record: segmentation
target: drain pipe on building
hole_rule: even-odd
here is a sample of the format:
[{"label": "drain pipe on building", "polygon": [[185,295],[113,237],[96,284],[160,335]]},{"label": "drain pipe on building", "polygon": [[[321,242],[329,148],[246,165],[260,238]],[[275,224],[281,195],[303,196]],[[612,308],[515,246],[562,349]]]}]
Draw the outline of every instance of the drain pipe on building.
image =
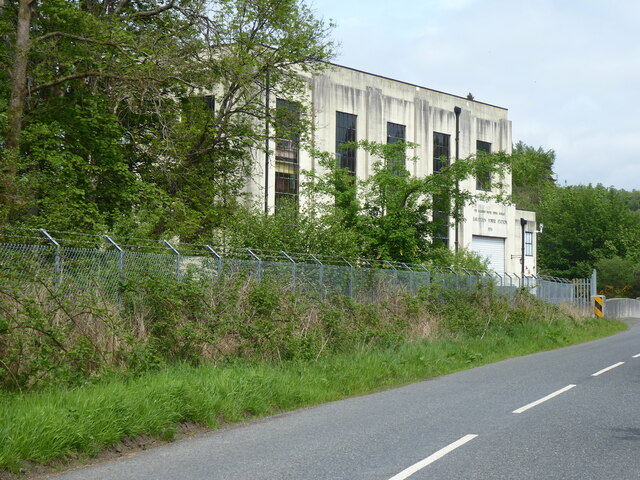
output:
[{"label": "drain pipe on building", "polygon": [[524,279],[525,273],[525,228],[527,224],[527,220],[523,218],[520,219],[522,234],[521,256],[521,263],[522,268],[521,270],[522,276]]},{"label": "drain pipe on building", "polygon": [[269,70],[267,69],[265,73],[265,112],[264,110],[265,118],[265,166],[264,164],[265,175],[264,210],[265,215],[268,215],[269,211],[269,164],[270,160],[269,151],[270,145],[269,138],[270,132],[269,128],[270,118],[270,79]]},{"label": "drain pipe on building", "polygon": [[[460,214],[459,195],[459,182],[456,178],[456,186],[455,211],[456,216],[455,221],[455,251],[458,252],[459,250],[459,218]],[[454,107],[454,111],[456,119],[456,126],[455,149],[455,157],[456,163],[459,159],[459,142],[460,132],[459,123],[461,111],[461,107]]]}]

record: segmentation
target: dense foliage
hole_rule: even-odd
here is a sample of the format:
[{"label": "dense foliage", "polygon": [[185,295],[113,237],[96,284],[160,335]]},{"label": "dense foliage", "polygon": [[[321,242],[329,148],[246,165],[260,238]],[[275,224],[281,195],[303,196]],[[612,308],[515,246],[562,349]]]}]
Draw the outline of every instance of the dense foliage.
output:
[{"label": "dense foliage", "polygon": [[513,180],[513,200],[519,208],[536,210],[538,222],[544,224],[543,232],[538,235],[538,259],[541,272],[562,277],[587,277],[595,267],[598,271],[598,287],[605,295],[634,297],[640,295],[640,216],[638,212],[639,191],[626,191],[600,185],[559,185],[554,179],[553,165],[556,154],[551,150],[535,149],[522,143],[517,143],[512,156]]},{"label": "dense foliage", "polygon": [[72,293],[58,291],[43,271],[26,277],[20,272],[5,270],[0,292],[0,389],[26,391],[50,385],[81,385],[113,374],[129,376],[182,362],[193,364],[224,364],[239,360],[277,362],[285,360],[312,360],[361,348],[388,348],[423,339],[445,338],[454,339],[482,337],[490,330],[498,328],[507,330],[530,321],[569,319],[569,315],[522,292],[514,302],[496,292],[490,278],[464,289],[453,289],[435,284],[419,289],[416,296],[381,281],[370,289],[376,297],[374,302],[370,294],[351,297],[335,294],[324,298],[309,291],[302,295],[277,275],[258,283],[253,275],[239,273],[215,282],[204,282],[196,277],[185,277],[181,281],[151,276],[126,283],[121,308],[105,293],[95,289]]},{"label": "dense foliage", "polygon": [[294,98],[304,86],[297,72],[321,70],[332,53],[332,42],[326,37],[331,26],[314,17],[309,7],[300,0],[152,0],[146,1],[120,0],[4,0],[0,5],[0,64],[0,133],[2,140],[2,176],[0,184],[0,223],[20,223],[67,230],[120,231],[140,235],[171,233],[192,239],[208,234],[227,219],[238,201],[251,160],[250,148],[262,148],[266,134],[264,98],[268,77],[272,94]]}]

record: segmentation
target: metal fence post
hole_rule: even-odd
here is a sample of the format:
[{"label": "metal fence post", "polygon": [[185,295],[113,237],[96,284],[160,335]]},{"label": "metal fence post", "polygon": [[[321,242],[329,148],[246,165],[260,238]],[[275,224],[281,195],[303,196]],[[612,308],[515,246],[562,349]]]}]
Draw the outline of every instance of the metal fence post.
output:
[{"label": "metal fence post", "polygon": [[398,275],[397,270],[394,265],[393,265],[388,261],[385,260],[383,263],[387,265],[393,270],[394,274],[394,286],[397,290],[398,286]]},{"label": "metal fence post", "polygon": [[470,292],[472,283],[471,277],[474,276],[468,270],[463,267],[461,267],[461,269],[466,276],[465,285],[465,286]]},{"label": "metal fence post", "polygon": [[424,270],[426,273],[426,286],[429,287],[430,287],[431,281],[431,273],[429,269],[423,264],[420,264],[420,265]]},{"label": "metal fence post", "polygon": [[325,295],[324,292],[324,264],[318,260],[316,256],[312,254],[308,255],[320,266],[319,269],[319,283],[321,300],[324,300]]},{"label": "metal fence post", "polygon": [[522,287],[522,280],[520,276],[516,273],[514,271],[513,276],[517,279],[518,283],[517,287],[519,288]]},{"label": "metal fence post", "polygon": [[118,305],[122,307],[122,285],[124,280],[123,276],[124,258],[124,252],[122,248],[109,236],[105,234],[105,238],[118,252]]},{"label": "metal fence post", "polygon": [[44,228],[39,229],[40,233],[56,247],[56,251],[54,259],[55,284],[55,292],[58,293],[61,283],[62,271],[61,250],[61,246]]},{"label": "metal fence post", "polygon": [[446,268],[451,271],[451,272],[454,276],[454,285],[456,290],[459,290],[459,280],[457,272],[450,266]]},{"label": "metal fence post", "polygon": [[281,251],[281,253],[292,263],[291,272],[292,278],[291,280],[292,288],[295,292],[296,288],[296,279],[297,281],[296,275],[297,265],[294,259],[288,255],[285,251]]},{"label": "metal fence post", "polygon": [[412,295],[415,295],[416,291],[415,292],[414,272],[406,263],[401,263],[409,272],[409,288]]},{"label": "metal fence post", "polygon": [[217,265],[216,270],[218,280],[222,279],[221,278],[222,270],[222,257],[210,246],[205,244],[205,248],[216,258],[216,261]]},{"label": "metal fence post", "polygon": [[597,273],[596,269],[593,269],[590,282],[590,296],[593,297],[597,295]]},{"label": "metal fence post", "polygon": [[351,299],[353,296],[353,276],[354,268],[352,264],[345,259],[343,257],[342,259],[349,267],[349,276],[348,291],[348,295]]},{"label": "metal fence post", "polygon": [[493,273],[495,273],[498,277],[500,280],[500,286],[503,287],[505,286],[503,276],[494,270]]},{"label": "metal fence post", "polygon": [[370,262],[365,259],[364,261],[369,269],[369,278],[371,279],[370,284],[371,299],[371,303],[375,303],[377,299],[376,291],[377,287],[377,280],[375,272],[377,270],[373,268]]},{"label": "metal fence post", "polygon": [[164,244],[176,255],[176,271],[175,275],[176,277],[176,281],[180,282],[180,270],[181,256],[177,249],[174,248],[168,241],[164,240],[163,239]]},{"label": "metal fence post", "polygon": [[513,280],[511,276],[512,275],[510,275],[506,272],[504,272],[504,276],[508,277],[509,279],[509,287],[512,287],[513,285]]},{"label": "metal fence post", "polygon": [[253,251],[248,248],[246,248],[247,252],[257,261],[257,282],[259,283],[261,282],[262,274],[262,261]]}]

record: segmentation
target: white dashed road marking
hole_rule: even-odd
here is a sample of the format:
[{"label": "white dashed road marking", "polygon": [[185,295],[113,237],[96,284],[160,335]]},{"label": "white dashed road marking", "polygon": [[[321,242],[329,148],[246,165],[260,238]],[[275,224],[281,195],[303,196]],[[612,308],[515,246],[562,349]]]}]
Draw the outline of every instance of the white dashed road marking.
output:
[{"label": "white dashed road marking", "polygon": [[389,479],[390,480],[403,480],[407,478],[423,468],[445,456],[447,454],[463,445],[478,436],[477,434],[469,434],[445,447],[426,458],[402,471]]},{"label": "white dashed road marking", "polygon": [[518,413],[516,414],[522,413],[525,411],[542,403],[575,387],[577,385],[571,384],[567,386],[548,395],[540,399],[533,402],[513,411],[512,413]]},{"label": "white dashed road marking", "polygon": [[599,371],[592,374],[591,376],[598,376],[619,366],[624,364],[626,362],[619,362],[615,364],[614,364]]}]

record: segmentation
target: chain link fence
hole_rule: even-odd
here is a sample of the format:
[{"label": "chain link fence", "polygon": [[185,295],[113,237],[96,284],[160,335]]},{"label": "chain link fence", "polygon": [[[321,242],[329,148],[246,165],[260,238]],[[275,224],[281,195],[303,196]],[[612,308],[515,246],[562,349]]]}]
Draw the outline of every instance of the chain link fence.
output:
[{"label": "chain link fence", "polygon": [[361,259],[357,260],[281,251],[257,251],[249,248],[236,249],[158,241],[40,230],[5,228],[0,231],[0,274],[26,277],[31,280],[35,277],[46,279],[58,293],[69,294],[95,288],[106,297],[121,304],[123,288],[127,283],[146,277],[173,279],[179,282],[187,278],[202,282],[215,282],[234,277],[241,277],[259,282],[274,281],[288,285],[291,290],[321,299],[336,295],[344,295],[362,302],[375,302],[385,293],[402,290],[415,295],[421,288],[437,285],[443,288],[471,291],[479,284],[490,284],[503,295],[513,296],[521,287],[544,301],[555,304],[569,304],[586,314],[590,313],[593,279],[568,280],[554,277],[478,272],[462,269],[430,267],[420,264]]}]

